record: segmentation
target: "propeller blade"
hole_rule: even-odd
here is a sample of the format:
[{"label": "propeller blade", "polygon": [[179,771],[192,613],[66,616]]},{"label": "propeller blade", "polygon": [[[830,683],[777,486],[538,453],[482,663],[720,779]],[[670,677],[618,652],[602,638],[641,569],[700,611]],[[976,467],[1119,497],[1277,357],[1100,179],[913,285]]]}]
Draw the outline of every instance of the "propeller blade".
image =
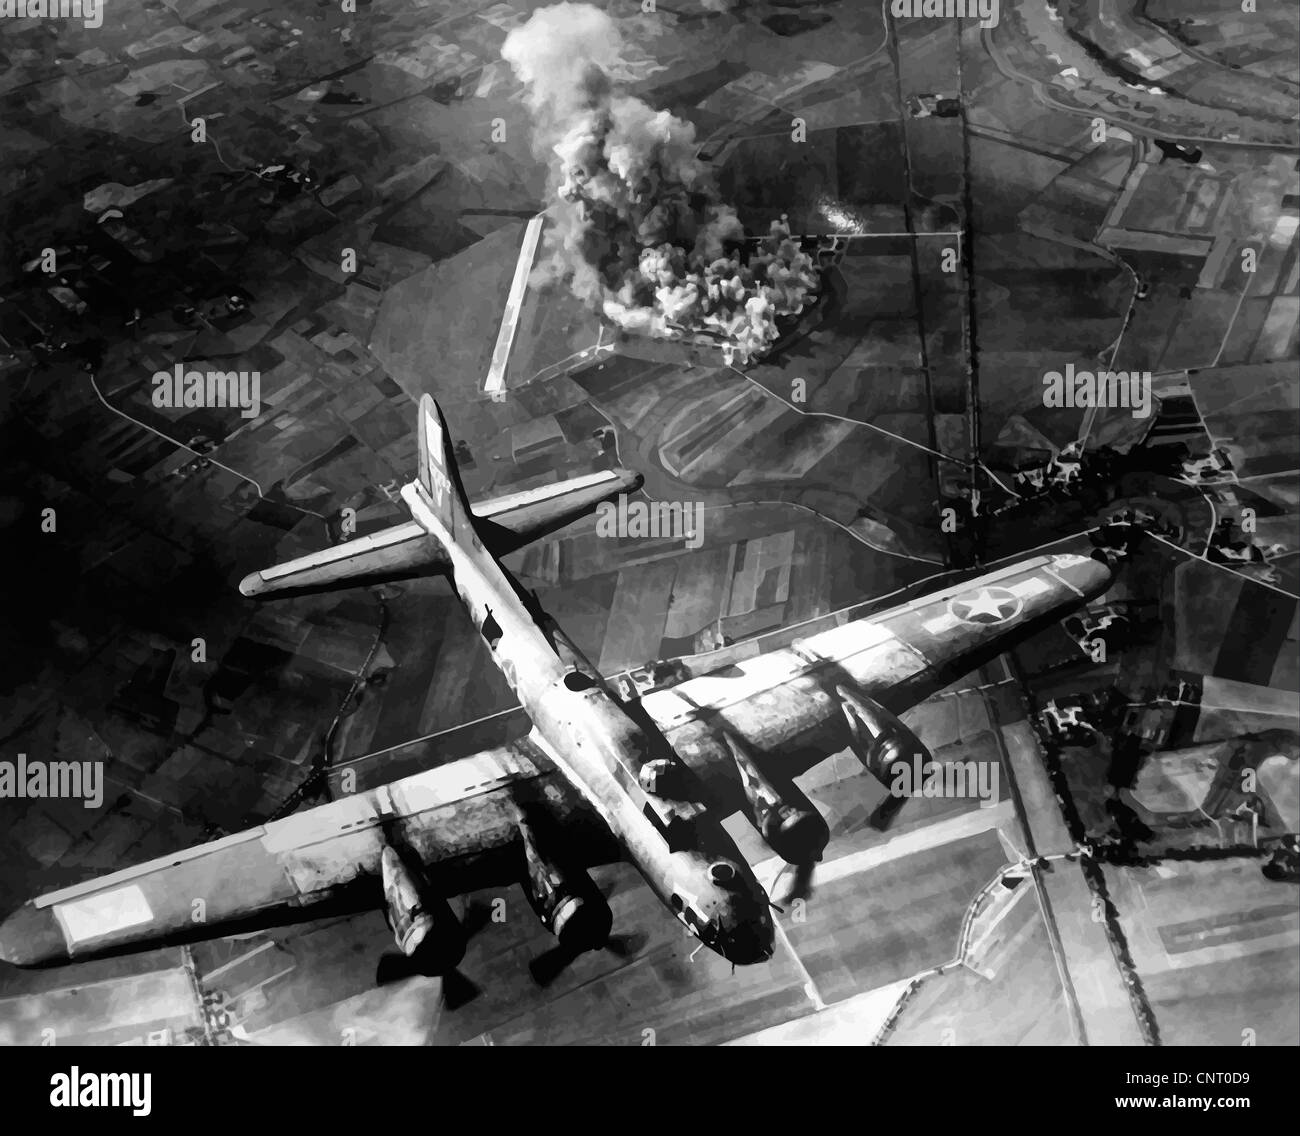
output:
[{"label": "propeller blade", "polygon": [[557,944],[529,962],[529,969],[535,982],[540,986],[547,987],[567,969],[577,957],[573,952]]},{"label": "propeller blade", "polygon": [[[580,952],[575,952],[557,944],[529,962],[529,968],[535,981],[542,987],[548,986],[579,957]],[[610,935],[600,949],[608,951],[621,959],[633,955],[645,945],[646,936],[639,934]]]},{"label": "propeller blade", "polygon": [[641,934],[621,934],[610,936],[604,948],[620,958],[626,958],[638,952],[646,941],[646,936]]},{"label": "propeller blade", "polygon": [[906,796],[897,796],[890,794],[882,799],[870,816],[868,823],[873,829],[883,832],[891,826],[900,811],[910,798]]},{"label": "propeller blade", "polygon": [[790,883],[782,895],[782,904],[790,904],[798,900],[806,900],[811,897],[813,890],[813,876],[815,869],[815,862],[788,865],[791,870]]},{"label": "propeller blade", "polygon": [[418,962],[412,958],[397,952],[387,952],[380,957],[376,972],[376,986],[381,987],[413,977],[419,976],[421,972]]},{"label": "propeller blade", "polygon": [[454,1010],[477,998],[481,992],[480,988],[459,969],[454,969],[441,976],[432,973],[416,958],[412,958],[396,952],[388,952],[381,956],[377,967],[376,986],[383,987],[415,977],[441,977],[441,998],[446,1009]]},{"label": "propeller blade", "polygon": [[455,1010],[478,997],[481,992],[480,988],[457,968],[442,977],[442,999],[447,1009]]},{"label": "propeller blade", "polygon": [[461,919],[461,923],[466,939],[471,937],[486,926],[491,920],[493,906],[478,899],[466,899]]}]

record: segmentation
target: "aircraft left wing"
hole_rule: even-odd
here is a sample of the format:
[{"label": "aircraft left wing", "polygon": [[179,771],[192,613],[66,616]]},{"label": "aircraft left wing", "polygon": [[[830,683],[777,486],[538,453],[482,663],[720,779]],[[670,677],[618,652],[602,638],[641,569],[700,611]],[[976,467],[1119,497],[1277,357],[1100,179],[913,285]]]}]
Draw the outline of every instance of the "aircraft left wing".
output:
[{"label": "aircraft left wing", "polygon": [[518,823],[519,805],[542,808],[566,829],[577,857],[590,866],[618,858],[610,832],[531,741],[523,739],[230,836],[39,897],[22,906],[0,924],[0,959],[21,966],[53,965],[236,934],[330,916],[384,907],[380,860],[385,843],[407,848],[425,868],[430,886],[444,896],[520,882],[525,870]]},{"label": "aircraft left wing", "polygon": [[1111,587],[1113,577],[1108,565],[1092,557],[1069,555],[1037,556],[871,616],[860,618],[642,697],[640,710],[658,725],[678,753],[705,782],[712,803],[729,812],[740,806],[745,756],[762,772],[788,781],[836,752],[852,748],[874,775],[887,781],[884,767],[895,755],[878,744],[887,734],[918,749],[920,744],[895,717]]}]

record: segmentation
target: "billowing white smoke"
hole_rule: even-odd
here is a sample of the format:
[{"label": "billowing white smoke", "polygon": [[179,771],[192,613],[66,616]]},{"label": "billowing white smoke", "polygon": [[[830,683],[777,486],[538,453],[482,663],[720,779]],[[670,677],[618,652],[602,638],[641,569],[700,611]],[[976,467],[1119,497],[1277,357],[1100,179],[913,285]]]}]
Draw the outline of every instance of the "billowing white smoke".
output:
[{"label": "billowing white smoke", "polygon": [[552,163],[554,233],[546,270],[620,327],[643,334],[671,338],[705,331],[723,337],[744,361],[763,354],[777,337],[776,318],[799,313],[820,287],[815,264],[779,221],[745,264],[734,254],[744,231],[732,207],[719,201],[708,169],[695,155],[694,126],[619,90],[623,44],[612,18],[591,5],[566,2],[540,9],[507,36],[501,52],[525,86],[525,99],[535,123],[535,145]]}]

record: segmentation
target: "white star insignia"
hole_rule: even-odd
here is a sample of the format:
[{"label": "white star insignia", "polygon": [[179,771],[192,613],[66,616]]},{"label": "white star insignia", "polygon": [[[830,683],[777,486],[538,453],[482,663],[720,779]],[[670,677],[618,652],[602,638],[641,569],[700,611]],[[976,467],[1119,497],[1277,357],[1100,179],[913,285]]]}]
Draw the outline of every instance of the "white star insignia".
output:
[{"label": "white star insignia", "polygon": [[[968,622],[1002,622],[1018,613],[1021,606],[1019,599],[1013,594],[1003,589],[982,588],[975,597],[964,597],[953,601],[954,615],[958,606],[966,610],[959,617]],[[1009,606],[1013,609],[1005,616],[1002,610]],[[975,617],[990,617],[985,619]]]}]

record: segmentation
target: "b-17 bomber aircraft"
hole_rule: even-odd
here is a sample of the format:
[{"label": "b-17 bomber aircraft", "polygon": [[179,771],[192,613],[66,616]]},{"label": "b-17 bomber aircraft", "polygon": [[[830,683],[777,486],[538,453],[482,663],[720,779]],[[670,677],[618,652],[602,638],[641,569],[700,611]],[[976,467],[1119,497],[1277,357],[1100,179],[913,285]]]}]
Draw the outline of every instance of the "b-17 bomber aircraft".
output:
[{"label": "b-17 bomber aircraft", "polygon": [[[20,966],[55,965],[247,932],[345,913],[383,909],[405,962],[425,974],[451,974],[465,951],[465,929],[447,900],[480,889],[520,883],[540,920],[568,956],[610,945],[613,916],[586,869],[621,859],[632,863],[667,908],[704,944],[734,964],[759,964],[773,955],[775,930],[768,895],[721,822],[738,810],[805,881],[829,842],[829,827],[793,778],[846,748],[887,787],[894,763],[930,756],[897,715],[1108,589],[1113,575],[1104,559],[1074,555],[1041,555],[762,653],[733,652],[739,661],[637,697],[615,690],[502,564],[501,556],[639,483],[635,475],[611,470],[473,511],[467,500],[442,412],[427,394],[419,404],[419,476],[401,491],[411,522],[251,575],[240,586],[246,595],[271,596],[444,571],[531,722],[527,737],[248,830],[33,899],[0,923],[0,958]],[[883,829],[904,801],[888,796],[872,820]]]}]

